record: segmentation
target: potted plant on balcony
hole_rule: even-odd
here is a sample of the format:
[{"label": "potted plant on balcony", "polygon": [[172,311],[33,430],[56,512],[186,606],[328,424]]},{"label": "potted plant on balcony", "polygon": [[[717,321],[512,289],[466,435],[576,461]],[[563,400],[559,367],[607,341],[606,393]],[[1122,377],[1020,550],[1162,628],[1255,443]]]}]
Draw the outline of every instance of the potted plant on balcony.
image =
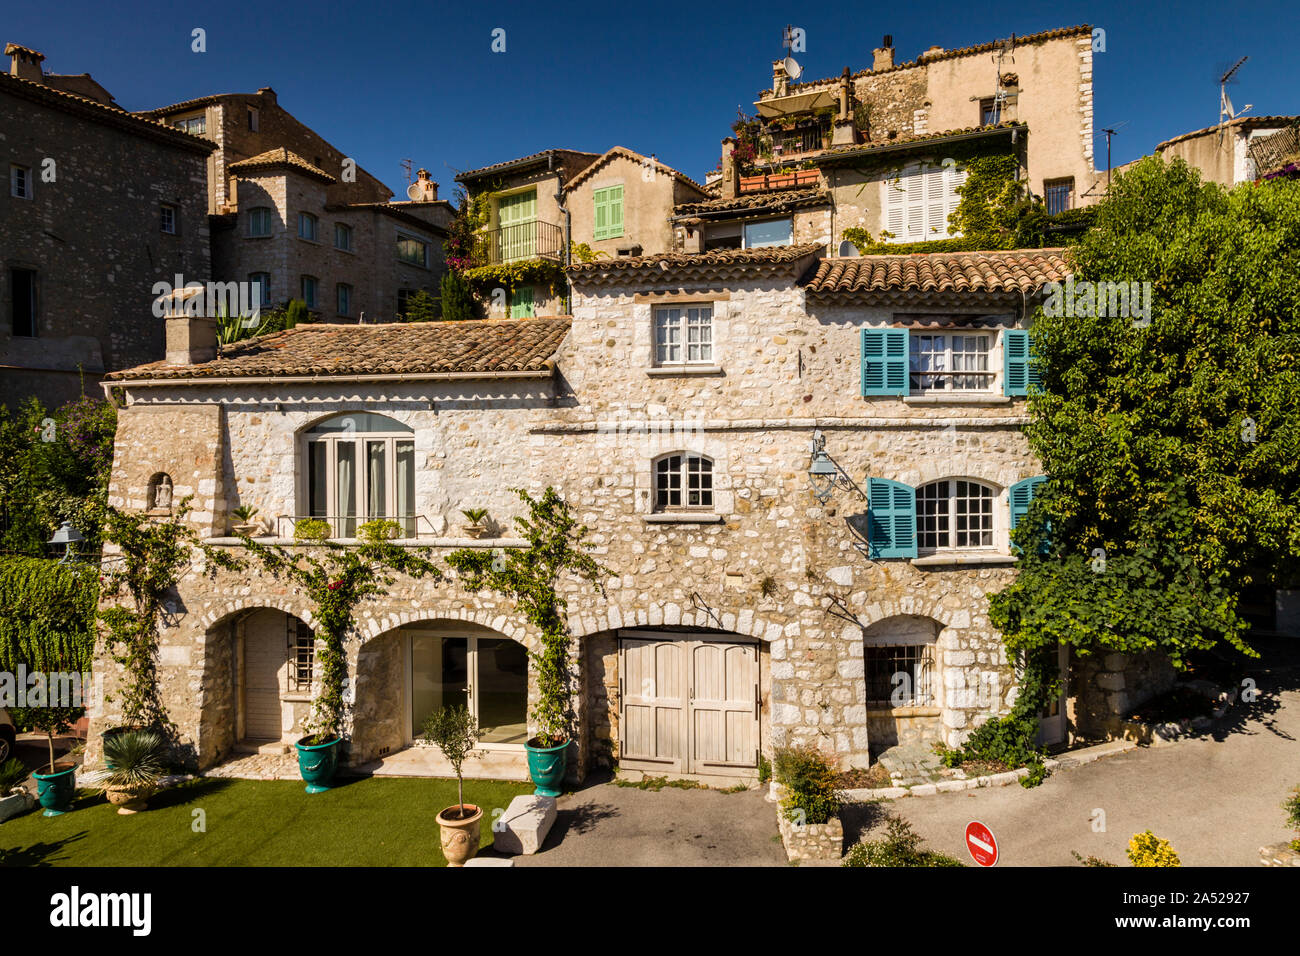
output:
[{"label": "potted plant on balcony", "polygon": [[477,852],[480,840],[481,807],[464,803],[462,766],[464,761],[473,749],[482,733],[466,706],[458,706],[436,710],[429,715],[423,726],[423,736],[426,741],[436,745],[451,765],[457,777],[458,789],[458,803],[442,810],[436,818],[441,830],[440,840],[442,851],[450,866],[460,867]]},{"label": "potted plant on balcony", "polygon": [[76,794],[76,763],[69,759],[56,761],[53,737],[67,732],[84,713],[84,707],[56,707],[49,706],[17,709],[11,714],[18,725],[34,727],[46,734],[49,753],[49,763],[31,774],[38,784],[38,799],[44,810],[43,816],[55,816],[66,812]]},{"label": "potted plant on balcony", "polygon": [[463,509],[461,513],[471,522],[462,528],[468,536],[475,539],[479,539],[485,536],[487,529],[483,522],[488,512],[482,508]]},{"label": "potted plant on balcony", "polygon": [[103,743],[105,761],[111,768],[110,773],[99,783],[109,802],[118,808],[118,814],[133,814],[145,808],[148,798],[154,791],[164,772],[163,758],[166,742],[160,733],[149,730],[136,730],[116,735]]},{"label": "potted plant on balcony", "polygon": [[255,521],[255,517],[259,513],[259,509],[248,505],[241,505],[233,510],[232,514],[236,521],[232,528],[236,535],[246,535],[250,536],[260,528],[259,523]]},{"label": "potted plant on balcony", "polygon": [[524,489],[512,489],[529,509],[529,516],[513,519],[530,547],[489,553],[478,549],[462,549],[449,554],[446,561],[459,575],[466,591],[476,592],[485,588],[508,595],[540,633],[537,650],[529,650],[538,695],[531,714],[538,733],[524,744],[536,794],[559,797],[566,770],[573,715],[566,600],[556,591],[558,582],[565,573],[587,581],[604,595],[603,577],[610,573],[593,559],[582,541],[588,529],[578,524],[569,505],[549,486],[540,499],[533,499]]}]

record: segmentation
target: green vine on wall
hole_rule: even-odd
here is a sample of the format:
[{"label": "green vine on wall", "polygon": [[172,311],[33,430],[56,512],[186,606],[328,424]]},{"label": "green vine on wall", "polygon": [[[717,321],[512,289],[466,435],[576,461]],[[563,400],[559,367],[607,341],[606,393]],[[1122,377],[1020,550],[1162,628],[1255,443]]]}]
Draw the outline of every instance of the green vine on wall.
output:
[{"label": "green vine on wall", "polygon": [[31,672],[88,672],[91,667],[96,636],[95,621],[98,590],[97,569],[90,564],[61,564],[54,560],[7,555],[0,561],[0,672],[16,673],[21,664]]},{"label": "green vine on wall", "polygon": [[125,668],[125,681],[121,689],[122,717],[127,726],[152,728],[172,734],[175,729],[162,702],[158,686],[158,654],[160,630],[166,599],[192,564],[196,550],[205,557],[206,574],[213,575],[219,567],[233,569],[242,566],[232,556],[202,544],[183,518],[190,512],[189,496],[179,502],[173,519],[159,522],[147,515],[106,507],[104,540],[116,546],[119,552],[106,564],[102,577],[102,596],[106,602],[125,597],[129,603],[113,604],[101,610],[99,616],[106,629],[105,642],[115,661]]},{"label": "green vine on wall", "polygon": [[248,551],[271,576],[290,581],[302,589],[312,605],[316,623],[317,661],[319,668],[319,689],[304,729],[312,744],[322,744],[341,736],[346,711],[345,688],[347,677],[346,639],[355,626],[355,609],[363,600],[386,593],[398,572],[413,578],[430,577],[436,583],[441,580],[441,571],[428,559],[429,549],[409,549],[392,544],[380,528],[354,545],[344,545],[316,537],[310,544],[322,550],[318,557],[303,549],[292,552],[280,545],[264,545],[244,535],[239,539]]},{"label": "green vine on wall", "polygon": [[482,550],[460,549],[447,556],[447,564],[457,572],[466,591],[494,590],[509,597],[541,634],[540,650],[528,652],[536,674],[538,697],[532,715],[538,730],[536,746],[554,747],[571,738],[575,729],[568,655],[571,641],[566,615],[567,603],[555,588],[565,573],[587,581],[603,595],[603,578],[610,573],[588,554],[589,545],[582,545],[588,528],[578,524],[569,505],[549,486],[540,499],[533,499],[524,489],[512,489],[529,509],[528,517],[515,517],[514,522],[529,545],[527,549],[508,549],[494,554]]},{"label": "green vine on wall", "polygon": [[564,286],[563,264],[554,260],[536,258],[492,265],[480,266],[464,270],[462,276],[476,295],[489,296],[494,288],[503,288],[512,295],[520,287],[533,286],[547,286],[554,295],[561,294]]}]

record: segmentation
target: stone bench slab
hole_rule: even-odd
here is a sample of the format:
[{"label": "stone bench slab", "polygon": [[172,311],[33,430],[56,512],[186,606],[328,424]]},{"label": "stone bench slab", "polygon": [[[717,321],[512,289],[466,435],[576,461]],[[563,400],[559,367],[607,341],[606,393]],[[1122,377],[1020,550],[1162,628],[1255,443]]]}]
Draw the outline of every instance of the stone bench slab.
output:
[{"label": "stone bench slab", "polygon": [[556,803],[555,798],[537,795],[521,795],[513,798],[503,817],[494,823],[494,848],[501,853],[530,855],[538,852],[556,818]]},{"label": "stone bench slab", "polygon": [[464,867],[514,867],[513,860],[508,858],[494,857],[477,857],[477,856],[465,862]]}]

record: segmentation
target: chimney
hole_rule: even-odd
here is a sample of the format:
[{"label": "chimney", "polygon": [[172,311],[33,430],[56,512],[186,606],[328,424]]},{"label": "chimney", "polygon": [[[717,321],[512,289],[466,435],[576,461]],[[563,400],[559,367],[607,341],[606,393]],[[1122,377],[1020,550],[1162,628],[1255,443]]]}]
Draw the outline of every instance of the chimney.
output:
[{"label": "chimney", "polygon": [[940,46],[934,45],[921,54],[918,59],[925,60],[944,53],[944,49]]},{"label": "chimney", "polygon": [[788,91],[788,76],[784,65],[784,61],[773,61],[773,84],[772,91],[774,97],[782,97],[786,95]]},{"label": "chimney", "polygon": [[22,79],[38,83],[44,83],[43,74],[41,63],[44,59],[44,55],[36,51],[11,42],[6,44],[4,54],[11,57],[9,75]]},{"label": "chimney", "polygon": [[213,361],[217,355],[217,319],[199,314],[204,301],[205,287],[195,284],[159,296],[155,304],[155,314],[159,314],[160,304],[165,323],[165,361],[169,366],[193,365]]},{"label": "chimney", "polygon": [[430,172],[426,169],[422,168],[417,171],[417,180],[415,184],[418,188],[416,201],[427,202],[437,201],[439,184],[431,180]]},{"label": "chimney", "polygon": [[739,195],[738,174],[734,154],[736,140],[730,137],[725,137],[722,141],[722,155],[721,159],[722,167],[721,198],[735,198]]},{"label": "chimney", "polygon": [[879,71],[893,68],[895,64],[894,57],[894,50],[892,40],[892,35],[884,35],[882,42],[882,46],[873,50],[873,71]]},{"label": "chimney", "polygon": [[270,105],[277,105],[277,95],[273,89],[269,87],[259,88],[257,92],[263,99],[267,103]]}]

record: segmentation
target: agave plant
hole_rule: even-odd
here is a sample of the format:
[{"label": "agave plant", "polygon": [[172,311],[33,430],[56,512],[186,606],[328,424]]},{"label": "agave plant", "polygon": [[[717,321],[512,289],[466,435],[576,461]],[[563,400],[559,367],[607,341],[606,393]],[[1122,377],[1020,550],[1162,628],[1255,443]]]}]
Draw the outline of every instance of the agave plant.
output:
[{"label": "agave plant", "polygon": [[106,764],[113,768],[103,782],[104,787],[131,790],[152,789],[166,772],[163,762],[165,742],[161,734],[151,730],[135,730],[112,736],[104,741],[104,755]]},{"label": "agave plant", "polygon": [[12,789],[20,784],[29,775],[26,768],[17,758],[11,758],[0,765],[0,796],[4,796]]}]

